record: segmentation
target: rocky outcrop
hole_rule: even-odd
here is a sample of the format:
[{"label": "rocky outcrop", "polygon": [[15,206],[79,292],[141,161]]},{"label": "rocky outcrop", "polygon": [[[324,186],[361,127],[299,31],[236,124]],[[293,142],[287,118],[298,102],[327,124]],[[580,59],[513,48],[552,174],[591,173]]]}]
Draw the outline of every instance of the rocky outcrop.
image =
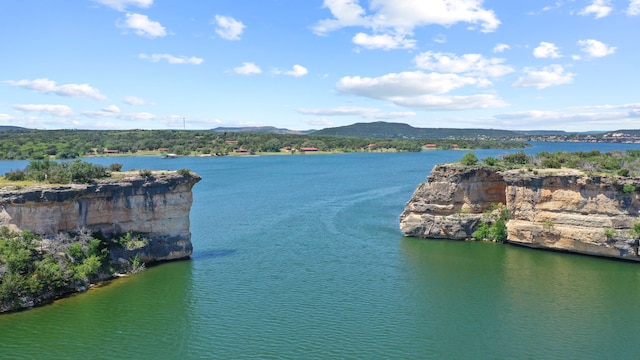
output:
[{"label": "rocky outcrop", "polygon": [[0,189],[0,226],[6,226],[13,230],[29,230],[45,237],[82,228],[86,228],[92,231],[100,231],[105,235],[133,232],[140,234],[149,240],[149,244],[135,255],[145,262],[165,261],[189,257],[192,251],[189,214],[192,202],[192,188],[201,178],[193,173],[180,173],[173,171],[157,171],[148,176],[143,176],[137,172],[120,173],[114,178],[110,178],[90,184],[74,184],[54,186],[48,185],[39,185],[25,188],[7,187]]},{"label": "rocky outcrop", "polygon": [[481,221],[484,212],[495,204],[503,204],[508,210],[511,218],[506,222],[507,242],[526,246],[634,260],[640,260],[638,253],[638,235],[634,230],[634,225],[640,221],[640,200],[632,188],[640,188],[640,179],[633,178],[589,176],[578,170],[562,169],[498,171],[487,167],[471,167],[451,164],[435,166],[426,183],[419,185],[400,217],[400,228],[404,235],[429,238],[469,239]]}]

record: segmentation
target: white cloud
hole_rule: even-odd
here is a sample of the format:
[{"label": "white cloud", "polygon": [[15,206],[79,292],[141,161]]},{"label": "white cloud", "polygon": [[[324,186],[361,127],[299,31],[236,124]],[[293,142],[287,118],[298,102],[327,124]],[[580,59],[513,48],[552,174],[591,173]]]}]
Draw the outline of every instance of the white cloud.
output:
[{"label": "white cloud", "polygon": [[512,67],[503,64],[505,60],[501,58],[485,58],[480,54],[466,54],[459,56],[449,53],[441,53],[429,51],[417,55],[414,60],[418,68],[433,71],[449,73],[460,73],[472,76],[491,77],[500,77],[515,71]]},{"label": "white cloud", "polygon": [[303,108],[297,109],[297,112],[307,115],[326,116],[357,116],[369,119],[397,119],[401,118],[412,117],[417,114],[414,112],[383,112],[375,108],[353,107],[341,106],[343,107],[316,109],[309,109]]},{"label": "white cloud", "polygon": [[613,9],[611,5],[611,0],[592,0],[591,4],[579,12],[579,15],[587,16],[593,13],[596,19],[602,18],[608,16]]},{"label": "white cloud", "polygon": [[446,43],[447,39],[446,35],[442,34],[437,34],[433,39],[433,41],[437,43],[442,44]]},{"label": "white cloud", "polygon": [[597,40],[591,39],[585,40],[579,40],[577,44],[581,46],[581,50],[591,57],[602,57],[613,54],[617,48],[603,43]]},{"label": "white cloud", "polygon": [[134,6],[142,8],[147,8],[152,5],[154,0],[93,0],[96,2],[107,6],[119,11],[125,11],[128,6]]},{"label": "white cloud", "polygon": [[250,75],[263,73],[260,67],[255,64],[251,62],[244,62],[242,66],[234,68],[233,71],[238,74],[245,75]]},{"label": "white cloud", "polygon": [[377,78],[347,77],[340,79],[336,86],[341,93],[365,97],[374,99],[390,101],[397,105],[414,108],[436,110],[449,110],[478,109],[483,108],[505,106],[505,103],[494,95],[488,94],[479,94],[467,96],[438,96],[462,87],[471,85],[480,86],[486,85],[486,80],[452,74],[430,73],[425,73],[421,71],[414,72],[392,73]]},{"label": "white cloud", "polygon": [[402,35],[393,35],[388,34],[370,35],[363,33],[358,33],[352,38],[353,43],[368,49],[382,49],[386,50],[395,49],[414,49],[416,46],[416,40],[407,39]]},{"label": "white cloud", "polygon": [[387,99],[394,96],[417,96],[425,94],[438,94],[445,93],[458,88],[469,85],[478,85],[478,80],[471,77],[466,77],[453,74],[425,73],[421,71],[413,72],[391,73],[377,78],[361,77],[357,76],[353,77],[344,77],[340,79],[337,85],[337,89],[343,93],[378,99]]},{"label": "white cloud", "polygon": [[319,21],[313,29],[316,34],[324,34],[340,28],[352,26],[361,26],[376,29],[388,28],[400,33],[405,32],[411,32],[415,27],[436,24],[444,26],[449,26],[462,22],[481,25],[483,32],[492,32],[499,26],[500,22],[492,10],[487,10],[482,7],[482,0],[468,0],[453,2],[449,0],[430,0],[428,7],[420,0],[370,0],[371,15],[367,15],[365,9],[361,7],[358,0],[325,0],[323,7],[328,8],[331,12],[334,18]]},{"label": "white cloud", "polygon": [[9,121],[13,119],[14,117],[10,115],[6,114],[0,113],[0,121]]},{"label": "white cloud", "polygon": [[286,71],[282,71],[277,69],[273,71],[274,74],[279,75],[281,74],[296,77],[300,77],[304,76],[308,74],[308,69],[303,66],[297,64],[293,66],[292,70]]},{"label": "white cloud", "polygon": [[38,78],[40,79],[30,80],[8,81],[6,82],[10,85],[44,93],[53,93],[61,96],[78,97],[86,97],[98,100],[106,100],[105,96],[101,94],[99,90],[94,88],[87,84],[67,84],[58,86],[54,81],[44,78]]},{"label": "white cloud", "polygon": [[139,106],[148,104],[149,103],[145,100],[134,96],[128,96],[123,99],[123,100],[126,104],[130,105]]},{"label": "white cloud", "polygon": [[69,116],[73,115],[73,111],[69,106],[63,105],[34,104],[17,104],[13,105],[14,109],[24,112],[35,112],[49,115],[60,116]]},{"label": "white cloud", "polygon": [[246,27],[242,22],[238,21],[232,17],[216,15],[213,23],[217,25],[215,32],[221,37],[228,40],[240,40],[241,36],[243,32]]},{"label": "white cloud", "polygon": [[496,53],[501,53],[505,51],[506,50],[510,49],[510,46],[506,44],[502,43],[498,43],[493,49],[493,52]]},{"label": "white cloud", "polygon": [[507,106],[508,104],[493,94],[478,94],[466,96],[443,96],[425,95],[414,97],[393,97],[389,99],[398,105],[417,109],[438,111],[463,110],[494,108]]},{"label": "white cloud", "polygon": [[559,48],[555,44],[547,42],[541,42],[539,46],[534,49],[533,54],[536,58],[558,58],[562,57],[559,52]]},{"label": "white cloud", "polygon": [[626,11],[626,14],[630,16],[635,16],[640,15],[640,0],[631,0],[628,7]]},{"label": "white cloud", "polygon": [[124,23],[119,22],[118,26],[124,29],[129,29],[134,30],[137,35],[147,37],[153,38],[158,37],[163,37],[167,35],[166,29],[158,22],[152,21],[145,15],[133,13],[127,13]]},{"label": "white cloud", "polygon": [[480,26],[482,32],[491,32],[496,30],[500,23],[493,10],[487,10],[482,7],[483,0],[468,0],[452,2],[451,0],[430,0],[428,7],[421,0],[369,0],[369,13],[360,4],[359,0],[324,0],[323,7],[329,9],[334,18],[321,20],[312,27],[313,32],[318,35],[325,35],[330,32],[345,27],[364,27],[372,30],[373,34],[360,33],[353,37],[354,43],[369,49],[382,49],[415,48],[416,40],[406,38],[412,36],[415,28],[435,24],[448,27],[458,23],[467,23]]},{"label": "white cloud", "polygon": [[115,105],[110,105],[102,109],[102,111],[112,113],[120,113],[120,108]]},{"label": "white cloud", "polygon": [[189,64],[198,65],[203,63],[204,59],[196,57],[189,57],[183,56],[177,57],[170,54],[155,54],[149,55],[142,53],[144,54],[139,54],[139,58],[143,59],[147,59],[153,62],[158,62],[161,60],[166,60],[170,64]]},{"label": "white cloud", "polygon": [[519,78],[519,80],[511,86],[517,88],[532,88],[543,89],[552,86],[572,83],[575,74],[569,72],[565,72],[564,68],[560,65],[555,64],[548,67],[544,67],[540,71],[533,68],[524,68],[525,75]]}]

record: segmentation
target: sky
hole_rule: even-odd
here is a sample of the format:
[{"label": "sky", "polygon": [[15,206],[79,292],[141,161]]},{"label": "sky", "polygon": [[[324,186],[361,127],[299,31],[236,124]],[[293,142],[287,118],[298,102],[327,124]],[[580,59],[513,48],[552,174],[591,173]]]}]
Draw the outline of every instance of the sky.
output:
[{"label": "sky", "polygon": [[375,121],[400,122],[423,128],[472,128],[526,130],[604,131],[640,128],[640,0],[207,0],[195,1],[173,0],[0,0],[0,124],[42,129],[176,129],[201,130],[219,127],[272,126],[297,130],[319,129]]}]

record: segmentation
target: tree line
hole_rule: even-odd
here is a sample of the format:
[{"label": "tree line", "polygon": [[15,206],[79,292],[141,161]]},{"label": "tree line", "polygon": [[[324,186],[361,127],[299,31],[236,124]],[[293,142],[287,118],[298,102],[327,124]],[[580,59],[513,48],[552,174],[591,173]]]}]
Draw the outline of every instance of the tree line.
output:
[{"label": "tree line", "polygon": [[439,149],[459,148],[464,149],[489,148],[519,148],[529,146],[524,142],[487,140],[423,139],[374,139],[328,136],[263,133],[233,133],[208,131],[160,130],[42,130],[20,129],[20,130],[0,130],[0,159],[6,160],[23,159],[69,159],[113,153],[126,154],[134,154],[145,151],[162,151],[179,155],[228,155],[238,150],[255,153],[291,151],[296,152],[303,148],[315,148],[319,151],[331,151],[346,152],[390,150],[395,151],[421,151],[426,143],[436,144]]}]

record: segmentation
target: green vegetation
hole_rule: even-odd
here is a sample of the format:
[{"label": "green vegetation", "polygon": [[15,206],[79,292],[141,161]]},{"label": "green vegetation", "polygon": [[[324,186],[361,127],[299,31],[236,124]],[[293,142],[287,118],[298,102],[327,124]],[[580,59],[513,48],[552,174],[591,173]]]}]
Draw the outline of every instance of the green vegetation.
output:
[{"label": "green vegetation", "polygon": [[470,166],[475,165],[478,163],[478,158],[474,153],[470,152],[468,153],[467,153],[461,158],[460,162],[464,165]]},{"label": "green vegetation", "polygon": [[[551,169],[570,168],[582,170],[590,174],[615,175],[624,177],[631,176],[640,176],[640,150],[634,150],[603,152],[597,150],[593,150],[588,152],[541,152],[533,156],[528,155],[522,151],[517,152],[513,154],[505,155],[500,158],[490,157],[483,159],[482,163],[487,166],[495,167],[501,170],[512,169],[526,169],[531,172],[534,169]],[[634,185],[628,185],[622,189],[627,193],[633,193],[636,189],[631,187]]]},{"label": "green vegetation", "polygon": [[148,245],[148,240],[140,236],[127,233],[113,239],[106,239],[98,233],[92,234],[85,228],[70,234],[62,233],[53,238],[42,238],[29,231],[14,232],[3,226],[0,230],[0,312],[17,309],[48,300],[82,286],[86,287],[97,280],[107,278],[116,272],[137,272],[145,268],[138,257],[131,258],[129,266],[124,268],[120,264],[111,260],[110,249],[123,248],[128,250],[144,248]]},{"label": "green vegetation", "polygon": [[73,183],[90,183],[97,179],[110,177],[111,175],[107,168],[101,165],[94,164],[78,160],[66,162],[60,162],[52,161],[48,160],[36,160],[32,161],[22,170],[12,170],[5,174],[6,180],[13,181],[34,181],[60,184]]},{"label": "green vegetation", "polygon": [[0,159],[6,160],[19,159],[73,159],[88,156],[172,153],[179,155],[214,155],[221,156],[233,154],[237,150],[242,150],[246,153],[274,153],[283,152],[301,153],[300,148],[315,147],[321,152],[398,151],[420,151],[426,143],[434,143],[438,149],[513,148],[521,148],[529,146],[526,142],[503,141],[481,136],[467,138],[411,137],[388,138],[331,136],[240,132],[234,133],[207,131],[149,130],[39,130],[0,130]]},{"label": "green vegetation", "polygon": [[506,222],[509,220],[510,216],[508,209],[502,204],[494,204],[483,213],[483,217],[477,229],[473,232],[472,237],[477,240],[488,240],[501,242],[507,239],[507,233]]}]

